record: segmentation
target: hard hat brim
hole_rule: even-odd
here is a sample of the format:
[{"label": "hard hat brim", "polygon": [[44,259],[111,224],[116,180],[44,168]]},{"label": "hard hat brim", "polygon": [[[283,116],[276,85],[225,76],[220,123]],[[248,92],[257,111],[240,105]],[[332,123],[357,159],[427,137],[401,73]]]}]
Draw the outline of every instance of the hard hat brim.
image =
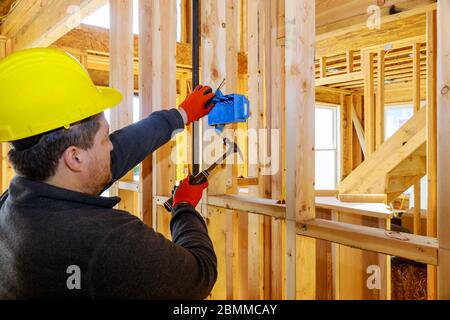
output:
[{"label": "hard hat brim", "polygon": [[113,88],[102,86],[96,86],[99,91],[101,98],[101,104],[103,105],[104,109],[104,110],[117,106],[122,100],[122,94],[117,90]]}]

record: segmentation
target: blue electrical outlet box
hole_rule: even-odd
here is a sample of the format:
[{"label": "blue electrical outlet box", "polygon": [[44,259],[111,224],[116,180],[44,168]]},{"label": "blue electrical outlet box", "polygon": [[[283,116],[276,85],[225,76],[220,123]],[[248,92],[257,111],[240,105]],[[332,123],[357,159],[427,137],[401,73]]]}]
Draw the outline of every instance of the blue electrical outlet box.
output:
[{"label": "blue electrical outlet box", "polygon": [[208,115],[208,124],[211,126],[215,126],[216,130],[220,133],[222,132],[226,124],[235,123],[245,123],[250,115],[250,105],[249,101],[245,96],[236,94],[223,95],[221,91],[217,89],[216,93],[216,97],[212,98],[215,105]]}]

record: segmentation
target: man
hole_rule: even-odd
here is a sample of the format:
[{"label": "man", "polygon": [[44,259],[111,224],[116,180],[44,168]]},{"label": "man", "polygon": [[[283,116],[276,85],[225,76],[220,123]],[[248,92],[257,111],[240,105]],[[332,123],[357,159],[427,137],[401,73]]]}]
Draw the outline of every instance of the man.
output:
[{"label": "man", "polygon": [[175,193],[171,225],[173,242],[169,241],[129,213],[112,208],[121,200],[116,197],[101,197],[100,194],[159,147],[169,141],[173,132],[206,115],[213,108],[209,104],[214,95],[209,87],[197,87],[177,109],[155,112],[145,119],[111,134],[102,111],[120,103],[121,95],[114,89],[94,86],[87,73],[74,58],[63,52],[53,49],[32,49],[12,54],[0,62],[0,142],[10,142],[9,159],[17,173],[8,190],[0,199],[0,299],[203,299],[209,294],[217,278],[217,261],[205,222],[195,209],[207,184],[192,187],[186,178]]}]

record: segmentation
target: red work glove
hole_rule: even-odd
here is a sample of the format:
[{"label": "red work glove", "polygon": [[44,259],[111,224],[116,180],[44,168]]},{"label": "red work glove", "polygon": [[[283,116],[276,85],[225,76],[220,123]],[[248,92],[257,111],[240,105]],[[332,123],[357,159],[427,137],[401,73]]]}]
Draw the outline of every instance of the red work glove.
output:
[{"label": "red work glove", "polygon": [[184,203],[189,203],[195,207],[197,206],[202,197],[203,191],[205,189],[208,187],[208,182],[198,185],[191,185],[189,182],[190,177],[186,177],[180,184],[176,190],[173,199],[173,208],[175,208],[177,204]]},{"label": "red work glove", "polygon": [[187,125],[191,123],[198,120],[208,114],[214,105],[210,101],[215,95],[212,90],[209,86],[202,86],[200,85],[195,88],[193,92],[188,95],[180,107],[184,109],[187,115],[188,119]]}]

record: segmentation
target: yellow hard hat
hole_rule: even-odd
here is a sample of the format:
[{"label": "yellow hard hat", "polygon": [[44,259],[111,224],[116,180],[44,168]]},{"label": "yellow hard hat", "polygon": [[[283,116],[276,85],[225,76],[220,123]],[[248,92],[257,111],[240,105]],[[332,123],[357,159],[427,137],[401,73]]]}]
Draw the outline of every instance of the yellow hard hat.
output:
[{"label": "yellow hard hat", "polygon": [[73,56],[61,50],[49,48],[35,48],[14,53],[0,61],[0,142],[12,141],[29,137],[63,127],[67,128],[72,124],[99,113],[120,103],[122,96],[117,90],[106,87],[96,87],[83,67]]}]

